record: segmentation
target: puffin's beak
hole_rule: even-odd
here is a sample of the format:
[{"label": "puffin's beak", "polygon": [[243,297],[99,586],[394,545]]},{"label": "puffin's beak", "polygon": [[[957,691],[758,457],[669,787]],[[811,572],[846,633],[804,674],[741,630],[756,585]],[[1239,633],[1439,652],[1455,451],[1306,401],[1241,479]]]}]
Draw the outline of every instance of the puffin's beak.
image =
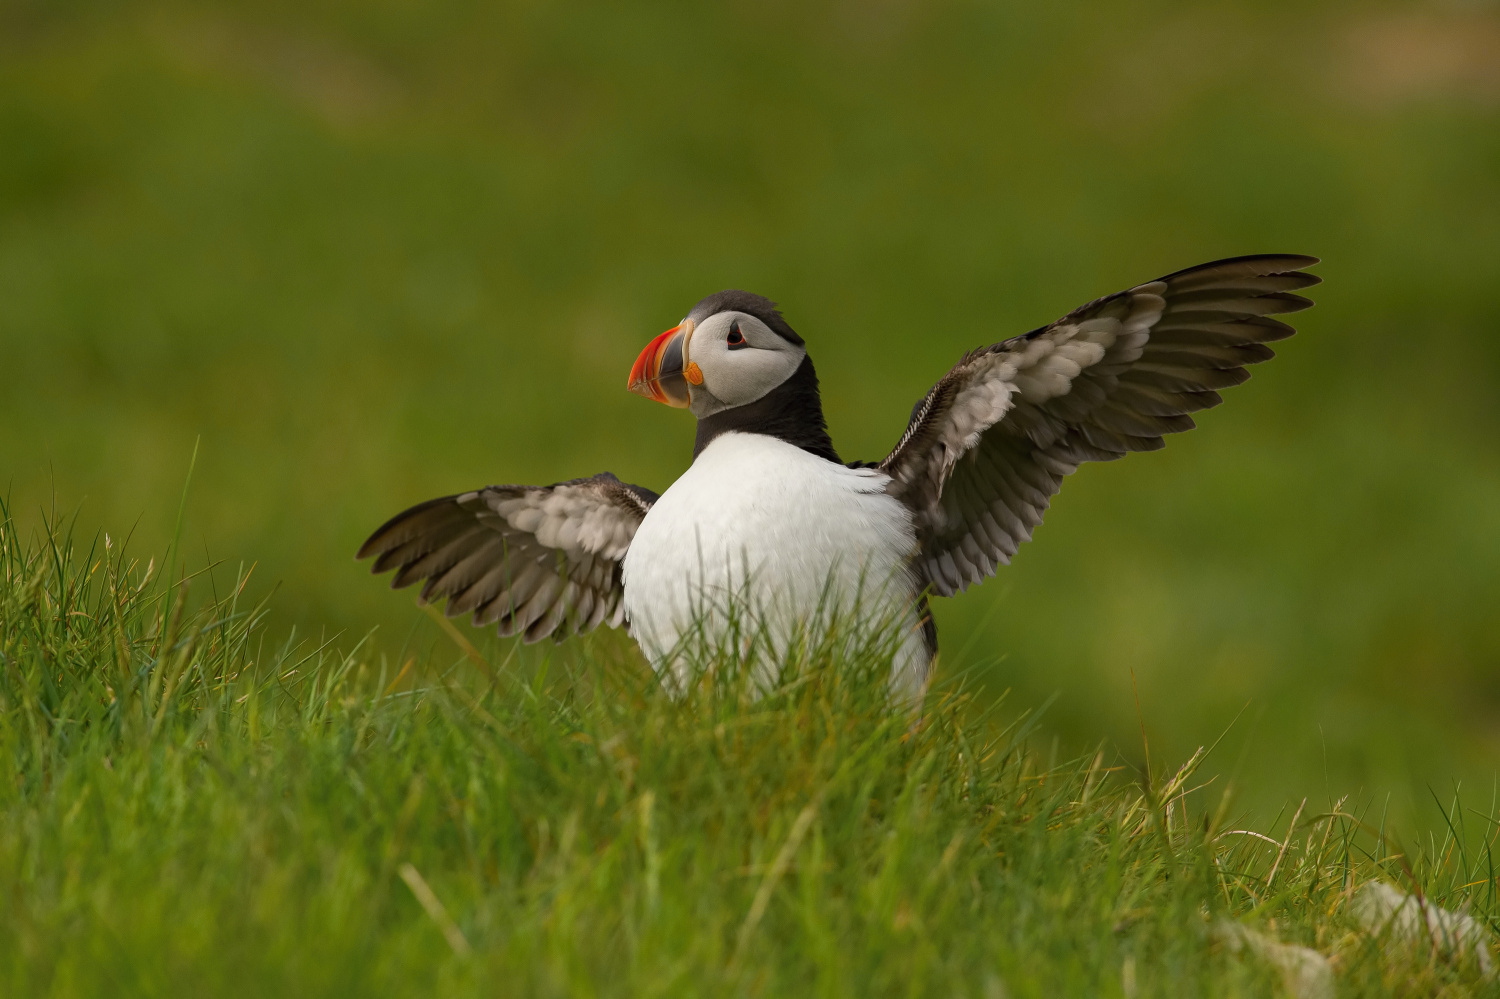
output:
[{"label": "puffin's beak", "polygon": [[689,386],[684,374],[686,345],[694,325],[689,321],[656,336],[639,355],[631,370],[627,387],[630,391],[676,408],[686,408],[690,405]]}]

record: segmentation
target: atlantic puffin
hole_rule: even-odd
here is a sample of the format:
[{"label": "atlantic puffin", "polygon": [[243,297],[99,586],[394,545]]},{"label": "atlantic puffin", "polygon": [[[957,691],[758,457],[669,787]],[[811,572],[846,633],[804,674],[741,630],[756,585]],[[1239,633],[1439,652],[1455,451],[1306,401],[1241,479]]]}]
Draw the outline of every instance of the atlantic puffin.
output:
[{"label": "atlantic puffin", "polygon": [[1312,301],[1295,293],[1321,281],[1303,270],[1319,260],[1301,254],[1237,256],[1193,267],[1087,303],[1046,326],[968,353],[917,402],[894,449],[879,462],[843,462],[828,435],[815,370],[804,341],[769,299],[745,291],[723,291],[700,300],[680,323],[648,342],[629,372],[628,390],[692,413],[698,420],[691,467],[661,495],[605,473],[546,486],[498,485],[426,501],[395,516],[373,533],[357,553],[401,588],[423,579],[422,602],[447,600],[447,616],[473,613],[473,623],[531,642],[625,624],[664,680],[678,675],[674,654],[690,628],[711,627],[723,600],[732,595],[785,627],[842,606],[894,618],[903,629],[892,667],[892,688],[908,698],[921,697],[937,648],[926,598],[956,594],[996,573],[1031,536],[1063,480],[1081,464],[1163,447],[1163,436],[1193,428],[1190,413],[1220,404],[1219,390],[1247,381],[1246,367],[1274,356],[1267,344],[1293,335],[1293,328],[1271,316],[1309,308]]}]

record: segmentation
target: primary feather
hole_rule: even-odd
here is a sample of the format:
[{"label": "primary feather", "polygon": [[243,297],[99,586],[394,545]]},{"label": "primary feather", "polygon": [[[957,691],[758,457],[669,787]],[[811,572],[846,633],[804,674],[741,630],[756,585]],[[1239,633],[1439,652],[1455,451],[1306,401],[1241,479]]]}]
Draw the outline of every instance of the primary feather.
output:
[{"label": "primary feather", "polygon": [[501,485],[424,502],[392,518],[365,542],[356,557],[375,557],[374,573],[396,569],[391,586],[401,588],[425,578],[420,597],[424,602],[446,600],[448,617],[473,612],[475,626],[497,624],[500,635],[522,635],[527,642],[588,631],[602,623],[617,626],[623,621],[621,563],[640,523],[658,497],[654,493],[605,473],[549,486]]},{"label": "primary feather", "polygon": [[1247,380],[1246,366],[1274,356],[1267,343],[1292,335],[1293,329],[1269,316],[1303,310],[1313,303],[1293,292],[1320,282],[1300,269],[1318,261],[1302,255],[1261,255],[1228,259],[1184,270],[1087,304],[1046,327],[967,354],[919,403],[896,448],[877,466],[892,477],[890,490],[911,509],[920,545],[919,576],[938,595],[953,595],[993,574],[1030,537],[1065,477],[1086,461],[1114,460],[1129,452],[1159,449],[1164,435],[1193,428],[1191,413],[1219,404],[1219,390]]}]

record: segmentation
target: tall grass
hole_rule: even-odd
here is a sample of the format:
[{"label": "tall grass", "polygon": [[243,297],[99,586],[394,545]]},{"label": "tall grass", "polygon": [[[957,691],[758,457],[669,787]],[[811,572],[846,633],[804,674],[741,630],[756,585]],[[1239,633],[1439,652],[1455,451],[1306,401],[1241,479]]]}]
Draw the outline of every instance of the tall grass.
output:
[{"label": "tall grass", "polygon": [[1101,753],[1057,762],[1031,748],[1035,720],[956,687],[931,692],[920,722],[890,700],[890,642],[851,643],[849,635],[792,645],[770,690],[731,656],[708,657],[680,697],[665,694],[624,635],[606,633],[529,658],[507,644],[480,650],[449,625],[457,655],[309,642],[265,643],[265,606],[242,604],[246,575],[180,577],[107,537],[79,545],[60,524],[28,538],[0,511],[0,740],[13,777],[0,783],[0,984],[5,996],[194,995],[1265,995],[1280,979],[1223,930],[1241,925],[1333,955],[1344,992],[1370,995],[1493,992],[1469,960],[1450,960],[1440,940],[1405,949],[1359,930],[1347,904],[1361,882],[1378,878],[1494,923],[1493,825],[1471,840],[1456,813],[1447,840],[1401,851],[1368,815],[1303,803],[1271,830],[1239,829],[1229,794],[1193,780],[1203,752],[1167,773],[1136,773]]}]

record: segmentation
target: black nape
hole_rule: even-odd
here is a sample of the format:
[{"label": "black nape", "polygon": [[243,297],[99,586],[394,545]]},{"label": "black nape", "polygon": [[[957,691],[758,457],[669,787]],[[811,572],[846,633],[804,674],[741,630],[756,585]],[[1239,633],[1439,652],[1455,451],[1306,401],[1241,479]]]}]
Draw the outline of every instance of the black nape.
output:
[{"label": "black nape", "polygon": [[787,380],[757,401],[720,412],[698,421],[693,457],[697,457],[718,435],[733,431],[761,434],[779,439],[832,462],[841,462],[828,433],[822,409],[817,377],[810,356],[805,356],[796,372]]}]

